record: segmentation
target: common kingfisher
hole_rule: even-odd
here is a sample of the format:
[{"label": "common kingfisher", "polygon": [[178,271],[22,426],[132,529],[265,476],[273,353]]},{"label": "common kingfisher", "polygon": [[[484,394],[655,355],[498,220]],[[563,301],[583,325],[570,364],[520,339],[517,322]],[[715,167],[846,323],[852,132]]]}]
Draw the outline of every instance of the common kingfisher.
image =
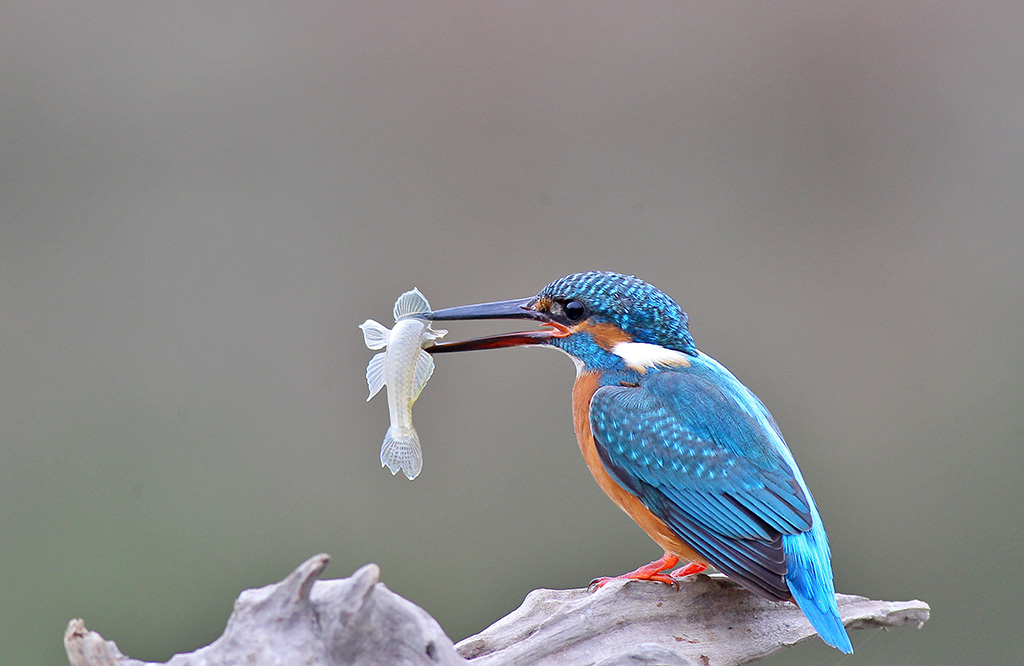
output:
[{"label": "common kingfisher", "polygon": [[[593,271],[572,274],[552,282],[534,297],[447,308],[427,314],[431,320],[526,319],[541,322],[541,329],[438,344],[427,350],[436,353],[535,345],[550,346],[569,354],[578,369],[572,395],[574,429],[585,461],[601,489],[665,551],[661,558],[619,578],[650,580],[676,585],[675,578],[712,566],[747,589],[767,599],[796,602],[824,641],[848,654],[853,650],[837,608],[827,537],[815,503],[773,417],[759,399],[720,363],[695,348],[685,313],[669,296],[635,276]],[[682,559],[691,564],[666,574]],[[612,578],[600,578],[591,585],[602,585]]]}]

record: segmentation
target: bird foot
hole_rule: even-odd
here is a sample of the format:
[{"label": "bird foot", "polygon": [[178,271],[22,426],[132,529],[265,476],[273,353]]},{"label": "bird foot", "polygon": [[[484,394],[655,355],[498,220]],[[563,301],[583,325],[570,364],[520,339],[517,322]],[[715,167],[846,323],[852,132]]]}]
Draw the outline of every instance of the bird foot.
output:
[{"label": "bird foot", "polygon": [[672,578],[681,578],[686,576],[703,572],[707,568],[707,564],[692,562],[683,567],[675,570],[670,573]]},{"label": "bird foot", "polygon": [[660,559],[643,566],[631,572],[618,576],[594,578],[588,586],[588,591],[592,592],[613,580],[647,580],[659,582],[670,585],[678,589],[678,584],[672,576],[661,572],[663,572],[675,566],[680,559],[676,556],[665,553]]}]

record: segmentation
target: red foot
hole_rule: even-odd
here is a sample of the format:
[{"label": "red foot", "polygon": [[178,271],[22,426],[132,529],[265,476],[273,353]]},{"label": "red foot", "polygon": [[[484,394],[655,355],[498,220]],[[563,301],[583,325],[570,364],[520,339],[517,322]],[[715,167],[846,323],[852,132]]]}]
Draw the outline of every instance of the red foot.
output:
[{"label": "red foot", "polygon": [[660,559],[643,566],[629,573],[618,576],[596,578],[588,585],[588,590],[592,591],[601,587],[613,580],[651,580],[671,585],[678,588],[678,584],[673,577],[662,572],[675,566],[679,560],[679,558],[666,552]]},{"label": "red foot", "polygon": [[670,575],[674,578],[681,578],[689,575],[703,572],[707,568],[707,564],[697,563],[690,563],[683,567],[672,571]]}]

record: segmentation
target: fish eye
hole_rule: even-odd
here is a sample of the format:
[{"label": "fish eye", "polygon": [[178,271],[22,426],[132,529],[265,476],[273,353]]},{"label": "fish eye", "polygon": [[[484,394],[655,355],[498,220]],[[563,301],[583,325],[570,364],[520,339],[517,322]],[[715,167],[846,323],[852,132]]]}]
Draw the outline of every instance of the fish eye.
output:
[{"label": "fish eye", "polygon": [[572,321],[578,321],[584,318],[587,313],[587,308],[583,303],[577,300],[571,300],[564,304],[564,311],[566,318]]}]

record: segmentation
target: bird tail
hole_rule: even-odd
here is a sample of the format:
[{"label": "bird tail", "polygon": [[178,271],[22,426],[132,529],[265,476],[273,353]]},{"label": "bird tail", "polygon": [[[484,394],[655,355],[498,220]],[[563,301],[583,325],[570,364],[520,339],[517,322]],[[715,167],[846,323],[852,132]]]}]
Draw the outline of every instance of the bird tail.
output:
[{"label": "bird tail", "polygon": [[392,425],[387,431],[381,450],[380,456],[382,467],[387,466],[394,476],[401,469],[409,480],[413,480],[420,472],[422,468],[422,452],[417,433],[414,428],[396,428]]},{"label": "bird tail", "polygon": [[853,653],[853,647],[840,617],[836,600],[827,537],[819,519],[815,519],[811,530],[799,534],[782,536],[788,569],[786,580],[794,599],[823,640],[830,645],[847,654]]}]

